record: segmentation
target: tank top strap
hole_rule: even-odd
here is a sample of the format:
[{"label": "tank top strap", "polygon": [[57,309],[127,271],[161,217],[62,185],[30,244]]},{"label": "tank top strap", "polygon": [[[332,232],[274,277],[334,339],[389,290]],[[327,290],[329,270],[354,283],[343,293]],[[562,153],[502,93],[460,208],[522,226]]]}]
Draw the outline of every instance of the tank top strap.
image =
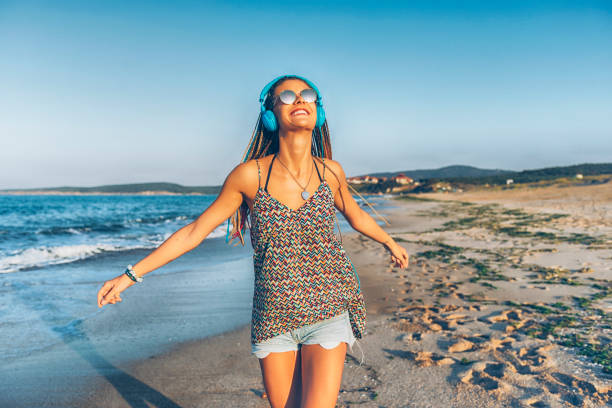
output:
[{"label": "tank top strap", "polygon": [[258,173],[258,186],[260,189],[261,185],[261,179],[260,168],[259,163],[257,159],[255,159],[257,165]]},{"label": "tank top strap", "polygon": [[268,171],[267,177],[264,189],[267,193],[267,188],[271,172],[271,170],[274,160],[276,157],[277,153],[275,153],[271,161],[269,166]]},{"label": "tank top strap", "polygon": [[323,167],[323,179],[325,176],[325,167],[326,169],[325,163],[325,159],[326,158],[322,157]]},{"label": "tank top strap", "polygon": [[313,163],[318,175],[318,177],[321,183],[323,180],[316,164],[316,162],[313,156]]}]

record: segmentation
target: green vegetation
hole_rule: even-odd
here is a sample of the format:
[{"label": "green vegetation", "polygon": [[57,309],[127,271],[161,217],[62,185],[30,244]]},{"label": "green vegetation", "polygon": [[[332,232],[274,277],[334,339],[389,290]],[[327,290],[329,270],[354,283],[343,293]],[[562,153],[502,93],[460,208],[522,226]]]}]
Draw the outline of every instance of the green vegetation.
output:
[{"label": "green vegetation", "polygon": [[[546,339],[550,336],[555,337],[557,336],[556,331],[561,328],[566,328],[575,326],[579,323],[575,316],[567,315],[553,315],[542,321],[538,322],[532,320],[524,327],[525,334],[535,338]],[[553,313],[549,308],[549,313]]]},{"label": "green vegetation", "polygon": [[524,303],[526,304],[521,305],[526,308],[528,308],[534,310],[539,313],[544,314],[549,314],[556,313],[556,312],[549,308],[541,305]]},{"label": "green vegetation", "polygon": [[[612,289],[603,285],[596,284],[600,291],[588,297],[580,297],[574,296],[573,299],[583,312],[577,313],[570,307],[561,302],[554,303],[544,306],[540,304],[518,303],[506,300],[505,305],[522,309],[525,313],[530,313],[534,318],[528,319],[523,326],[515,325],[515,329],[520,331],[531,337],[542,339],[552,339],[562,345],[575,348],[577,352],[590,358],[595,362],[602,365],[605,373],[612,374],[612,355],[609,342],[603,344],[594,340],[587,341],[582,338],[585,334],[592,338],[593,329],[597,327],[604,328],[610,328],[609,317],[603,311],[592,306],[592,302],[612,295]],[[583,318],[586,312],[587,316],[599,315],[604,318]]]},{"label": "green vegetation", "polygon": [[558,343],[567,347],[573,347],[581,354],[590,358],[595,362],[603,366],[602,371],[608,374],[612,374],[612,351],[610,343],[606,344],[587,342],[581,338],[579,334],[573,333],[564,337],[564,339]]},{"label": "green vegetation", "polygon": [[451,262],[451,258],[455,255],[461,253],[463,250],[463,248],[449,245],[439,242],[435,243],[431,243],[431,245],[436,245],[441,248],[437,250],[431,250],[419,252],[415,256],[431,259],[436,259],[440,260],[444,262]]},{"label": "green vegetation", "polygon": [[550,305],[550,306],[554,307],[563,311],[567,311],[570,310],[570,307],[561,302],[557,302]]},{"label": "green vegetation", "polygon": [[448,208],[439,211],[433,210],[424,210],[416,212],[416,215],[420,216],[435,217],[442,217],[446,218],[450,216],[451,214],[448,210]]},{"label": "green vegetation", "polygon": [[387,180],[381,181],[377,183],[365,183],[355,184],[351,183],[351,186],[358,192],[362,194],[382,194],[390,192],[393,188],[403,186],[403,185],[398,183],[393,179],[388,178]]},{"label": "green vegetation", "polygon": [[419,215],[438,217],[465,213],[465,216],[445,222],[441,227],[435,228],[431,232],[461,230],[476,228],[485,229],[495,234],[503,234],[510,237],[527,238],[536,238],[540,241],[555,243],[565,242],[590,246],[603,245],[610,243],[603,237],[597,237],[580,233],[571,233],[567,235],[556,234],[552,232],[532,230],[533,228],[545,226],[552,221],[569,216],[568,214],[555,213],[551,214],[539,213],[527,213],[519,209],[505,209],[496,204],[462,206],[459,202],[445,203],[445,208],[419,212]]},{"label": "green vegetation", "polygon": [[471,258],[466,258],[462,264],[472,266],[476,270],[477,276],[470,279],[471,282],[476,282],[480,280],[503,280],[507,281],[509,279],[507,277],[496,271],[492,270],[489,266],[478,260]]},{"label": "green vegetation", "polygon": [[530,265],[525,265],[527,270],[535,273],[541,280],[537,281],[533,281],[532,283],[556,284],[563,284],[567,285],[576,286],[583,285],[579,281],[575,280],[568,276],[571,272],[569,270],[561,268],[557,268],[545,267],[540,265],[534,264],[528,264]]},{"label": "green vegetation", "polygon": [[[428,273],[439,269],[445,273],[452,273],[458,270],[458,278],[453,280],[455,290],[451,290],[448,282],[432,285],[432,291],[437,294],[434,304],[438,304],[451,294],[466,302],[473,302],[475,306],[485,304],[503,304],[497,300],[486,297],[484,293],[491,295],[490,289],[498,289],[493,281],[523,279],[519,272],[526,271],[529,282],[545,285],[568,285],[564,292],[563,300],[546,303],[523,303],[510,300],[503,302],[507,307],[519,310],[516,314],[509,313],[506,323],[514,328],[513,333],[524,335],[575,348],[577,352],[604,366],[604,372],[612,374],[610,344],[604,331],[612,329],[612,316],[603,309],[602,300],[612,296],[612,285],[609,280],[599,278],[590,267],[580,267],[575,269],[542,266],[537,264],[524,263],[524,258],[543,253],[553,253],[558,251],[555,244],[566,243],[585,246],[589,249],[602,248],[611,249],[610,239],[603,235],[594,235],[558,230],[556,220],[570,216],[566,214],[527,213],[521,209],[508,209],[495,204],[480,205],[474,204],[464,205],[460,202],[445,202],[419,214],[438,218],[446,217],[438,221],[444,226],[426,232],[452,232],[448,234],[435,234],[443,237],[451,235],[453,242],[459,242],[465,235],[470,239],[479,239],[481,234],[487,236],[487,242],[484,248],[451,245],[441,242],[442,237],[432,241],[422,240],[410,240],[415,244],[426,245],[425,250],[415,254],[420,258],[419,263],[427,266],[429,260],[439,260],[440,264],[427,269]],[[465,288],[456,288],[467,281],[480,284],[471,286],[473,294],[466,293]],[[532,243],[548,243],[547,247],[534,249],[527,244]],[[507,236],[506,245],[495,245]],[[503,275],[511,267],[519,269]],[[580,292],[569,286],[581,286]],[[526,245],[515,244],[526,239]],[[465,269],[471,274],[465,279]],[[495,241],[488,240],[493,234]],[[462,364],[470,364],[466,359]]]},{"label": "green vegetation", "polygon": [[565,237],[565,240],[570,243],[576,243],[585,245],[602,244],[606,243],[605,239],[593,237],[586,234],[578,233],[572,233],[567,237]]},{"label": "green vegetation", "polygon": [[474,362],[469,360],[465,357],[464,357],[458,362],[463,365],[468,365],[473,363]]},{"label": "green vegetation", "polygon": [[[377,173],[371,175],[390,177],[402,173],[423,183],[414,189],[413,193],[432,191],[434,185],[438,183],[450,183],[453,188],[467,188],[486,185],[494,186],[501,185],[505,188],[516,188],[516,184],[511,186],[506,186],[506,179],[511,178],[517,183],[536,183],[540,186],[553,184],[568,185],[586,185],[607,183],[612,179],[608,175],[612,174],[612,163],[599,163],[595,164],[581,164],[572,166],[547,168],[517,172],[511,171],[480,169],[469,166],[449,166],[433,170],[408,170],[399,172]],[[59,187],[28,189],[5,189],[0,192],[32,192],[36,191],[70,193],[112,193],[137,194],[145,191],[166,192],[178,194],[218,194],[222,186],[184,186],[175,183],[157,182],[111,185],[107,185],[92,187]],[[379,183],[351,184],[358,192],[373,194],[386,193],[395,187],[404,186],[390,178]],[[396,197],[402,200],[436,201],[417,197],[413,194]],[[574,178],[579,173],[584,176],[582,180]]]},{"label": "green vegetation", "polygon": [[576,302],[578,306],[584,309],[585,309],[589,308],[591,304],[591,300],[587,298],[583,297],[578,297],[574,296],[573,298]]},{"label": "green vegetation", "polygon": [[432,198],[419,197],[418,195],[410,194],[403,194],[401,195],[397,195],[393,197],[393,198],[397,200],[411,201],[415,201],[434,202],[439,201],[441,200],[430,199]]},{"label": "green vegetation", "polygon": [[[592,307],[592,303],[599,300],[612,296],[612,287],[608,286],[607,287],[602,285],[596,284],[591,285],[601,290],[592,295],[588,298],[584,297],[580,297],[574,296],[573,298],[576,302],[578,306],[584,309],[589,309]],[[599,314],[603,314],[602,310]]]},{"label": "green vegetation", "polygon": [[[542,186],[550,185],[553,182],[574,185],[597,184],[609,181],[611,178],[604,176],[612,174],[612,163],[602,163],[600,164],[583,164],[561,167],[554,167],[531,170],[526,170],[519,172],[508,172],[496,175],[480,177],[448,177],[443,179],[439,178],[431,178],[427,180],[428,184],[434,184],[441,181],[446,181],[458,186],[481,185],[502,185],[506,188],[506,181],[509,177],[514,181],[515,185],[519,183],[538,183]],[[575,178],[576,174],[582,174],[584,178],[581,180]]]},{"label": "green vegetation", "polygon": [[459,294],[459,297],[468,302],[474,303],[477,302],[483,304],[497,304],[497,301],[492,299],[487,298],[483,292],[476,292],[478,293],[463,295]]}]

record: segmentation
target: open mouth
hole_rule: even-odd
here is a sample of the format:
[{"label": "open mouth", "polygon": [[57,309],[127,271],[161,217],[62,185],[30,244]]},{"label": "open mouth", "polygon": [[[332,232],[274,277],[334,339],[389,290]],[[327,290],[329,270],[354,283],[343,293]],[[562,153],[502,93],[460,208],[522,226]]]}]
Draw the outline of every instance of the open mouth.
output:
[{"label": "open mouth", "polygon": [[291,116],[309,115],[309,113],[304,109],[298,109],[292,112],[291,111]]}]

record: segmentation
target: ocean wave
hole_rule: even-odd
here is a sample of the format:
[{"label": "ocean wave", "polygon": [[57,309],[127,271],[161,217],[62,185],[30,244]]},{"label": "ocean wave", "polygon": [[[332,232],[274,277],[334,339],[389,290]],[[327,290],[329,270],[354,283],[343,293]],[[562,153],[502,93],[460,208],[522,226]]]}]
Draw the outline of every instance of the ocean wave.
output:
[{"label": "ocean wave", "polygon": [[161,223],[168,223],[176,221],[181,221],[186,220],[194,217],[189,217],[185,215],[161,215],[154,217],[139,217],[129,221],[130,224],[149,224],[153,225]]},{"label": "ocean wave", "polygon": [[[42,246],[29,248],[18,250],[11,254],[0,259],[0,274],[15,272],[26,269],[68,263],[92,257],[107,252],[126,251],[136,249],[151,249],[157,247],[171,236],[175,230],[162,232],[146,237],[140,237],[139,241],[129,240],[118,244],[104,243],[81,244],[54,246]],[[207,239],[214,238],[225,237],[227,224],[223,223],[208,235]]]},{"label": "ocean wave", "polygon": [[110,244],[81,244],[79,245],[70,245],[50,247],[44,246],[22,250],[12,255],[0,259],[0,273],[9,273],[33,267],[38,267],[66,263],[90,257],[104,252],[134,249],[140,246],[127,247]]},{"label": "ocean wave", "polygon": [[132,229],[136,226],[153,226],[161,224],[167,224],[187,220],[187,216],[183,215],[163,216],[162,215],[155,217],[141,217],[132,219],[128,219],[121,223],[113,222],[105,222],[101,220],[87,225],[80,224],[60,226],[53,226],[37,230],[34,234],[47,236],[60,235],[73,235],[87,233],[114,233]]}]

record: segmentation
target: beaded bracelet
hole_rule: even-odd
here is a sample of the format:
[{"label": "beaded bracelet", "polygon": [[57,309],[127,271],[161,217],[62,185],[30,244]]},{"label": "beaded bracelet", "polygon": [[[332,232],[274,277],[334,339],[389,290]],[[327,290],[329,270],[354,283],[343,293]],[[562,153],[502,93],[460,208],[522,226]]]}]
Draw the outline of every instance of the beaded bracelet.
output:
[{"label": "beaded bracelet", "polygon": [[136,282],[142,282],[143,280],[143,278],[136,275],[136,274],[133,269],[132,265],[128,265],[127,268],[124,273],[133,281]]}]

